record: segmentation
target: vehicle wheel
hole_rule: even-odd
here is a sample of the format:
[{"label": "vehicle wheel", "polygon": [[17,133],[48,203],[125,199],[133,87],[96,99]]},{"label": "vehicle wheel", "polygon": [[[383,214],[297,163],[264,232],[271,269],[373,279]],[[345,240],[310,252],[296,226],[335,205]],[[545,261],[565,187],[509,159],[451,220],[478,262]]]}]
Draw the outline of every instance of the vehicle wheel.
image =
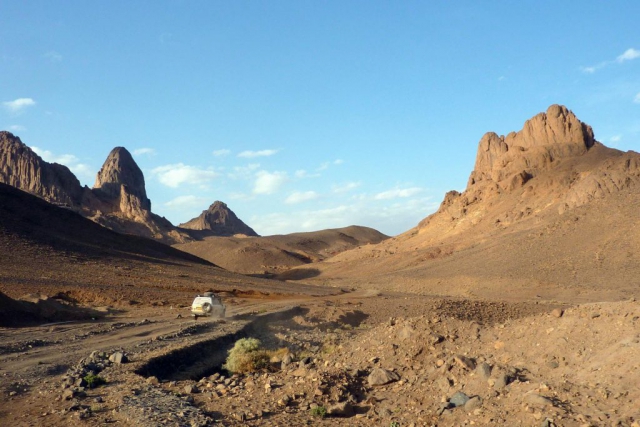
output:
[{"label": "vehicle wheel", "polygon": [[206,313],[210,313],[212,309],[212,307],[210,303],[204,303],[202,307],[202,311]]}]

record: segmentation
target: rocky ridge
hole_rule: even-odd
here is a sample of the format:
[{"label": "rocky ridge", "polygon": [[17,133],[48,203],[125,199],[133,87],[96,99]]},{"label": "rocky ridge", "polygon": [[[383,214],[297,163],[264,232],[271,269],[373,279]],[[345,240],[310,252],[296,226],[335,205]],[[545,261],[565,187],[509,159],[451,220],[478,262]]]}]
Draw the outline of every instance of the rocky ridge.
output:
[{"label": "rocky ridge", "polygon": [[66,166],[46,162],[17,137],[3,130],[0,134],[0,183],[7,184],[42,198],[51,203],[69,208],[106,227],[122,233],[139,235],[171,244],[193,240],[188,234],[177,229],[167,219],[151,213],[151,203],[146,194],[144,175],[129,152],[123,146],[113,149],[97,175],[94,188],[83,187],[75,176]]},{"label": "rocky ridge", "polygon": [[[452,191],[447,193],[438,211],[421,222],[417,228],[423,229],[433,222],[449,222],[448,231],[463,230],[484,220],[497,221],[504,225],[518,221],[536,212],[551,210],[561,213],[638,184],[640,180],[640,154],[633,152],[625,153],[605,146],[595,139],[592,128],[578,119],[573,112],[561,105],[552,105],[547,110],[526,121],[522,129],[502,137],[492,132],[486,133],[480,140],[474,168],[469,177],[467,187],[463,193]],[[508,197],[512,196],[510,209],[501,205],[502,212],[496,212],[495,206]]]},{"label": "rocky ridge", "polygon": [[7,184],[39,196],[52,203],[75,207],[81,205],[86,191],[72,172],[65,166],[55,163],[50,164],[45,162],[32,150],[21,142],[19,138],[6,131],[0,131],[0,182]]}]

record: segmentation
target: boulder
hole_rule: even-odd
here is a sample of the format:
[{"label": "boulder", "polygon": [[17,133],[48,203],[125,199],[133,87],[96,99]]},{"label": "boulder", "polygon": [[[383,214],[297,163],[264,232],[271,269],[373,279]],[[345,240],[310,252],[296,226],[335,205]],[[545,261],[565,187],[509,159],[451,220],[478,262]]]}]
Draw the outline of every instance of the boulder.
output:
[{"label": "boulder", "polygon": [[374,368],[368,377],[368,384],[371,386],[379,386],[388,384],[392,382],[399,381],[400,377],[397,373],[381,368]]}]

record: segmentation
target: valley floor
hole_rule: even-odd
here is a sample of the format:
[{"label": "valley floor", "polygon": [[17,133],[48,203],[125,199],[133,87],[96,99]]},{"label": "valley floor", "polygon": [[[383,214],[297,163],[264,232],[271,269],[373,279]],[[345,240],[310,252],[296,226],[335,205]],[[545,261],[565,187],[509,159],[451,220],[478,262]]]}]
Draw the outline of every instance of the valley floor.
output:
[{"label": "valley floor", "polygon": [[[151,426],[245,425],[266,426],[291,425],[431,426],[493,425],[530,426],[638,426],[640,415],[640,303],[633,300],[572,306],[542,301],[514,303],[478,301],[379,292],[373,290],[339,291],[334,295],[227,298],[228,312],[226,320],[191,320],[186,305],[120,307],[101,319],[30,327],[0,329],[0,424],[15,426],[122,425]],[[230,376],[220,368],[229,348],[240,337],[257,337],[267,349],[288,348],[294,355],[293,361],[274,359],[268,371],[247,375]],[[98,388],[88,388],[80,379],[91,369],[107,382]],[[108,357],[120,351],[128,357],[127,363],[108,362]]]}]

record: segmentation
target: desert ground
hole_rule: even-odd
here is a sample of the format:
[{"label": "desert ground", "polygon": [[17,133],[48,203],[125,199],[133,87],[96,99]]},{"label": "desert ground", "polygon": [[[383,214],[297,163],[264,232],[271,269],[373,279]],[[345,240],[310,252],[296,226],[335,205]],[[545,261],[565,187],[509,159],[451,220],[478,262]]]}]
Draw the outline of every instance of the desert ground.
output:
[{"label": "desert ground", "polygon": [[[7,132],[2,136],[11,153],[23,152],[24,174],[8,175],[15,183],[49,167],[51,180],[31,187],[31,194],[0,183],[0,426],[209,426],[276,426],[327,425],[405,427],[428,426],[640,426],[640,229],[638,225],[640,154],[609,149],[595,140],[592,130],[564,106],[553,105],[505,137],[488,132],[480,141],[477,159],[465,191],[447,193],[438,211],[407,232],[390,238],[364,226],[272,237],[209,235],[226,224],[204,223],[206,239],[151,215],[144,187],[108,181],[123,170],[102,170],[102,188],[55,187],[70,180],[62,168],[45,164]],[[228,308],[225,318],[191,318],[189,309],[195,294],[214,291]],[[251,342],[249,369],[233,371],[232,355],[239,344]],[[121,147],[109,156],[116,169],[124,156],[131,171],[135,163]],[[43,200],[62,194],[69,203],[55,205]],[[140,230],[157,240],[113,231]],[[5,170],[15,171],[16,164],[7,164]]]}]

